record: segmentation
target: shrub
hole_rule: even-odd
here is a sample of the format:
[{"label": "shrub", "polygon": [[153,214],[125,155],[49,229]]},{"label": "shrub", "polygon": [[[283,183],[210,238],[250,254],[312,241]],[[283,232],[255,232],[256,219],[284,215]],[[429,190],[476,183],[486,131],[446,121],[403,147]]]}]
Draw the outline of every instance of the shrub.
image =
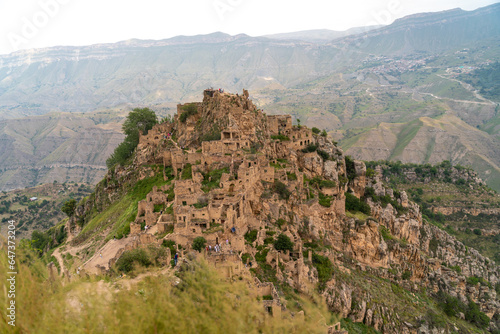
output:
[{"label": "shrub", "polygon": [[327,137],[328,134],[327,134],[326,130],[324,130],[321,132],[321,136],[323,137]]},{"label": "shrub", "polygon": [[181,108],[184,112],[180,114],[179,118],[180,122],[185,123],[188,118],[193,115],[197,113],[198,111],[196,103],[190,103],[182,106]]},{"label": "shrub", "polygon": [[318,146],[313,144],[309,144],[307,147],[302,149],[301,151],[304,153],[311,153],[316,151],[318,147]]},{"label": "shrub", "polygon": [[264,240],[264,244],[272,244],[274,242],[274,238],[271,236],[267,237]]},{"label": "shrub", "polygon": [[221,138],[221,132],[219,127],[216,123],[216,125],[214,125],[210,131],[200,136],[200,140],[201,142],[206,141],[213,141],[220,140]]},{"label": "shrub", "polygon": [[192,248],[200,252],[205,248],[206,243],[206,239],[202,237],[198,237],[193,240]]},{"label": "shrub", "polygon": [[133,250],[127,251],[123,253],[116,263],[117,269],[122,272],[129,273],[133,268],[135,263],[146,267],[150,267],[153,263],[144,249],[139,248]]},{"label": "shrub", "polygon": [[208,206],[208,200],[204,198],[205,199],[198,199],[200,200],[196,203],[192,205],[197,209],[200,209]]},{"label": "shrub", "polygon": [[244,237],[247,242],[249,243],[253,243],[257,238],[258,231],[256,230],[249,230],[249,231],[245,233]]},{"label": "shrub", "polygon": [[404,273],[402,275],[402,279],[404,280],[408,280],[411,276],[412,275],[411,271],[404,271]]},{"label": "shrub", "polygon": [[330,156],[327,152],[320,149],[317,149],[317,154],[322,157],[323,160],[327,160],[331,157]]},{"label": "shrub", "polygon": [[320,285],[320,289],[322,289],[326,283],[326,282],[330,280],[333,275],[333,267],[331,262],[328,257],[322,256],[315,253],[313,253],[312,256],[312,263],[313,265],[316,269],[318,273],[318,277]]},{"label": "shrub", "polygon": [[327,180],[322,179],[320,176],[316,176],[310,180],[309,183],[311,185],[316,185],[317,188],[332,188],[336,186],[337,185],[335,181]]},{"label": "shrub", "polygon": [[322,192],[318,192],[319,201],[317,202],[321,205],[325,207],[330,207],[332,203],[332,196],[326,195],[325,196]]},{"label": "shrub", "polygon": [[64,203],[61,209],[61,211],[65,213],[68,217],[72,217],[76,208],[76,200],[74,199],[70,199]]},{"label": "shrub", "polygon": [[357,197],[352,194],[348,193],[346,193],[345,208],[348,211],[354,211],[354,212],[358,211],[363,213],[367,215],[371,215],[371,210],[370,206],[366,203],[362,201],[360,201]]},{"label": "shrub", "polygon": [[317,127],[313,127],[312,130],[313,133],[315,134],[319,134],[321,132]]},{"label": "shrub", "polygon": [[31,245],[32,249],[36,250],[39,254],[42,254],[46,249],[46,248],[50,241],[50,238],[46,232],[42,232],[36,230],[32,232],[31,239]]},{"label": "shrub", "polygon": [[293,251],[293,243],[288,236],[282,233],[278,237],[274,242],[274,248],[279,251],[287,251],[285,250]]},{"label": "shrub", "polygon": [[442,309],[447,316],[454,317],[460,312],[464,312],[466,309],[466,305],[462,303],[459,299],[441,291],[439,291],[437,295],[438,302],[438,306]]},{"label": "shrub", "polygon": [[382,237],[385,241],[392,240],[394,239],[394,237],[390,232],[385,226],[381,225],[379,229]]},{"label": "shrub", "polygon": [[190,179],[192,179],[192,165],[188,163],[188,165],[187,163],[182,171],[181,175],[181,179],[185,180]]},{"label": "shrub", "polygon": [[168,214],[173,214],[174,211],[173,206],[173,202],[170,206],[165,209],[165,213]]},{"label": "shrub", "polygon": [[466,281],[468,283],[466,284],[473,285],[477,285],[479,282],[479,278],[475,276],[470,276],[472,277],[468,277]]},{"label": "shrub", "polygon": [[266,249],[262,249],[262,250],[256,253],[255,258],[256,261],[261,263],[265,263],[267,255],[269,251],[269,250],[267,247]]},{"label": "shrub", "polygon": [[285,184],[279,181],[275,181],[274,184],[274,188],[273,186],[274,191],[278,194],[280,198],[284,200],[288,200],[291,194],[291,193],[287,188]]},{"label": "shrub", "polygon": [[467,309],[465,313],[465,319],[469,322],[473,324],[482,329],[484,329],[488,327],[490,320],[488,316],[485,313],[481,312],[477,304],[471,300],[469,300],[468,308]]},{"label": "shrub", "polygon": [[345,157],[346,169],[347,174],[347,178],[351,181],[356,177],[355,165],[354,161],[350,156],[346,155]]},{"label": "shrub", "polygon": [[283,141],[288,141],[291,139],[287,136],[283,135],[279,134],[280,135],[273,135],[272,134],[271,139]]},{"label": "shrub", "polygon": [[152,211],[156,212],[159,212],[164,210],[165,208],[165,204],[163,203],[159,203],[161,204],[155,204],[154,206],[154,210]]},{"label": "shrub", "polygon": [[281,228],[285,223],[286,225],[286,221],[282,218],[278,218],[280,219],[276,220],[275,224],[281,229]]},{"label": "shrub", "polygon": [[369,177],[370,178],[375,176],[376,174],[375,170],[371,168],[367,168],[366,173],[366,177]]},{"label": "shrub", "polygon": [[156,113],[148,108],[139,109],[141,108],[136,108],[131,112],[130,112],[122,126],[123,131],[126,136],[123,142],[118,145],[110,157],[106,161],[108,168],[111,168],[117,164],[125,164],[132,155],[139,142],[139,133],[146,134],[157,122]]},{"label": "shrub", "polygon": [[175,242],[171,240],[163,240],[162,245],[164,247],[168,248],[170,250],[171,256],[174,256],[176,252]]},{"label": "shrub", "polygon": [[473,231],[473,233],[479,236],[482,234],[481,230],[477,228],[476,227]]},{"label": "shrub", "polygon": [[439,241],[434,237],[430,240],[429,245],[429,250],[435,255],[436,255],[439,244]]},{"label": "shrub", "polygon": [[245,253],[240,257],[242,258],[242,262],[245,263],[247,263],[248,260],[251,260],[251,255],[249,253]]},{"label": "shrub", "polygon": [[223,167],[225,168],[210,170],[207,174],[203,174],[204,178],[202,182],[202,190],[206,193],[207,193],[213,189],[218,188],[219,188],[221,178],[223,173],[229,173],[229,168],[227,167]]}]

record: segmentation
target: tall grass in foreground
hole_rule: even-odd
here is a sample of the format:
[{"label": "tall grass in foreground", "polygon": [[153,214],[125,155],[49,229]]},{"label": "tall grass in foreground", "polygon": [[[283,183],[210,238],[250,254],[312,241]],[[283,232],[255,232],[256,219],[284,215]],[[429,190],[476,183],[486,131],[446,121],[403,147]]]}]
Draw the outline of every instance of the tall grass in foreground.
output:
[{"label": "tall grass in foreground", "polygon": [[329,320],[330,315],[321,299],[313,300],[301,297],[300,304],[306,315],[303,319],[291,316],[289,312],[283,312],[283,317],[279,319],[269,316],[258,299],[251,295],[247,284],[244,280],[233,283],[222,280],[219,274],[211,267],[202,261],[193,262],[190,270],[181,273],[181,283],[176,286],[172,286],[172,280],[162,275],[147,277],[129,289],[120,289],[117,284],[89,279],[83,279],[63,285],[58,277],[51,282],[45,265],[30,251],[18,248],[18,268],[16,298],[16,328],[7,324],[6,314],[7,296],[5,292],[7,264],[5,247],[0,250],[0,277],[1,281],[0,302],[0,333],[180,333],[326,333],[325,323]]}]

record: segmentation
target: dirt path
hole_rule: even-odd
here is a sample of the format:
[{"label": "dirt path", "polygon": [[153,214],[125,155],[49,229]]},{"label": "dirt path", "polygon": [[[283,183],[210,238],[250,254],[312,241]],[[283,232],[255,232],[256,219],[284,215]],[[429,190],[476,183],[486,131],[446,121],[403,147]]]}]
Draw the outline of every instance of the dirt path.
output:
[{"label": "dirt path", "polygon": [[109,261],[113,258],[115,258],[118,252],[134,241],[134,239],[130,237],[121,239],[114,240],[110,240],[87,261],[81,267],[85,269],[88,273],[99,274],[100,272],[96,266],[103,267],[106,269],[109,269]]},{"label": "dirt path", "polygon": [[56,258],[59,264],[60,268],[59,276],[62,276],[63,274],[66,270],[65,265],[64,267],[64,262],[59,248],[57,248],[53,253],[52,255]]},{"label": "dirt path", "polygon": [[[479,94],[478,90],[475,90],[470,84],[466,83],[454,78],[450,78],[439,74],[437,76],[441,77],[441,78],[456,82],[462,85],[462,87],[474,94],[475,97],[480,100],[487,104],[495,105],[495,103],[485,98]],[[461,102],[463,101],[457,100]]]}]

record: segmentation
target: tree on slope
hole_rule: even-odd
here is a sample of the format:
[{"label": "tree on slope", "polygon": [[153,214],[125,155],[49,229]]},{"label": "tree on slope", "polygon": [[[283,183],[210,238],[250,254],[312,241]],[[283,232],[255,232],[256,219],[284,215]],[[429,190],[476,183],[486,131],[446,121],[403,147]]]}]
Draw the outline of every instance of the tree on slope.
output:
[{"label": "tree on slope", "polygon": [[132,155],[139,142],[139,133],[146,134],[157,122],[157,117],[154,111],[153,111],[148,108],[136,108],[131,112],[130,112],[122,127],[122,129],[126,137],[122,143],[115,149],[113,153],[106,162],[108,169],[118,164],[125,164]]}]

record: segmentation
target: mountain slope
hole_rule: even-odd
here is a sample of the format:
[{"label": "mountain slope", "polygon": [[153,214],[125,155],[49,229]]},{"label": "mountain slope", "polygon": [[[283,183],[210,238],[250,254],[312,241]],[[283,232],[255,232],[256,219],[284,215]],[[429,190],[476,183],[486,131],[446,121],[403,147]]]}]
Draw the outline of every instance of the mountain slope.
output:
[{"label": "mountain slope", "polygon": [[[389,54],[442,51],[500,35],[500,5],[496,4],[470,12],[455,10],[445,12],[418,14],[401,19],[388,26],[359,35],[351,36],[328,45],[323,45],[295,40],[282,40],[242,35],[232,36],[220,33],[189,37],[181,36],[159,41],[146,41],[134,40],[113,44],[104,44],[85,47],[61,47],[17,52],[9,55],[0,56],[0,117],[8,118],[45,113],[49,111],[86,111],[128,103],[145,103],[152,104],[187,100],[195,97],[197,92],[211,85],[237,91],[245,87],[257,90],[266,87],[282,87],[289,88],[331,74],[364,58],[366,52]],[[296,38],[296,32],[286,37]]]},{"label": "mountain slope", "polygon": [[500,143],[481,131],[468,125],[457,117],[449,115],[444,115],[436,119],[424,117],[412,122],[397,124],[383,123],[355,138],[351,139],[344,147],[347,153],[358,159],[371,160],[398,160],[405,163],[429,163],[433,164],[448,160],[455,164],[470,166],[485,176],[485,180],[495,189],[500,188]]},{"label": "mountain slope", "polygon": [[95,183],[105,174],[105,161],[115,148],[123,139],[120,128],[122,117],[115,113],[102,112],[104,113],[73,114],[65,113],[50,113],[42,116],[13,120],[6,120],[0,121],[0,167],[3,171],[0,175],[0,189],[5,190],[28,187],[43,183],[51,183],[55,180],[61,183],[72,179],[80,182]]},{"label": "mountain slope", "polygon": [[322,68],[329,68],[337,52],[333,49],[321,49],[317,46],[302,42],[276,41],[265,38],[253,38],[243,35],[233,36],[217,34],[204,36],[174,38],[149,44],[144,42],[84,47],[67,47],[25,51],[0,57],[0,114],[4,119],[25,115],[45,113],[50,110],[69,111],[86,111],[128,103],[162,103],[183,100],[194,97],[196,93],[208,86],[224,87],[231,90],[240,89],[244,86],[259,88],[268,86],[271,81],[286,87],[315,76],[322,72]]},{"label": "mountain slope", "polygon": [[346,37],[337,45],[347,48],[352,47],[360,51],[378,54],[393,55],[401,55],[421,52],[428,53],[439,52],[462,46],[467,47],[467,44],[480,40],[496,37],[500,34],[500,2],[486,7],[480,8],[470,12],[457,9],[434,13],[426,13],[411,15],[397,20],[391,25],[361,35]]},{"label": "mountain slope", "polygon": [[[48,229],[58,224],[68,217],[61,210],[63,203],[74,198],[77,202],[82,198],[90,194],[92,189],[89,185],[72,183],[59,183],[55,182],[30,188],[16,190],[4,193],[0,195],[0,217],[2,225],[0,227],[0,235],[7,237],[8,233],[7,224],[8,220],[13,220],[17,222],[16,236],[19,238],[30,238],[34,230],[43,231]],[[29,200],[36,196],[36,200]]]}]

